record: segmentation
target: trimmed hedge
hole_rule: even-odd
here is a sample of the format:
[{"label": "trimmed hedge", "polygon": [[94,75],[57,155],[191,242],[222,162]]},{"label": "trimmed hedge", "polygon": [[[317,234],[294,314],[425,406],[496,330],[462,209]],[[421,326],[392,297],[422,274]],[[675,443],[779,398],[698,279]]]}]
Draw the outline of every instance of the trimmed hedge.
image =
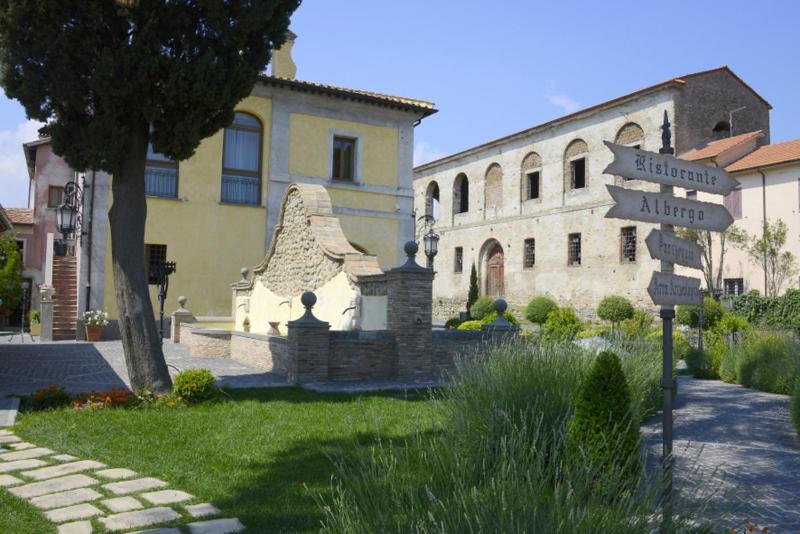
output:
[{"label": "trimmed hedge", "polygon": [[600,302],[597,309],[597,314],[600,319],[610,322],[615,325],[620,322],[627,319],[632,319],[635,311],[633,306],[629,300],[623,297],[614,295],[610,295],[603,298]]},{"label": "trimmed hedge", "polygon": [[555,310],[550,313],[544,325],[544,335],[550,339],[571,340],[575,338],[582,328],[582,323],[572,307],[563,307]]},{"label": "trimmed hedge", "polygon": [[196,403],[208,400],[215,396],[219,391],[216,385],[216,379],[212,373],[206,369],[192,369],[182,371],[176,375],[173,381],[173,393],[184,400],[189,403]]},{"label": "trimmed hedge", "polygon": [[558,308],[556,302],[550,298],[545,296],[537,296],[530,301],[526,307],[525,312],[526,319],[535,324],[542,325],[546,322],[550,313]]},{"label": "trimmed hedge", "polygon": [[798,327],[798,317],[800,317],[800,290],[792,288],[779,297],[766,297],[754,290],[732,299],[732,308],[735,313],[751,323],[765,326],[782,328],[789,327]]},{"label": "trimmed hedge", "polygon": [[494,311],[494,305],[495,299],[491,297],[485,296],[479,298],[469,309],[470,316],[472,320],[482,320],[485,316]]},{"label": "trimmed hedge", "polygon": [[448,329],[455,329],[459,327],[462,323],[461,319],[456,317],[455,317],[448,319],[445,324],[445,328]]}]

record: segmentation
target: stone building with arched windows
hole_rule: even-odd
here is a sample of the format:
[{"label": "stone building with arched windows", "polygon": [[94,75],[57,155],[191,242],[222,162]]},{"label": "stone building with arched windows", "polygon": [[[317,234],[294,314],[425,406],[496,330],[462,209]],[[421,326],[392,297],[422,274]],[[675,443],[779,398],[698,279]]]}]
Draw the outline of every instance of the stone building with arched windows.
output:
[{"label": "stone building with arched windows", "polygon": [[435,201],[439,209],[435,229],[440,236],[439,251],[435,259],[434,312],[437,319],[445,319],[464,309],[472,264],[477,268],[481,295],[504,296],[513,307],[523,307],[534,295],[545,294],[589,317],[602,296],[620,293],[642,308],[651,306],[646,290],[652,272],[660,266],[648,254],[643,240],[655,225],[604,218],[612,200],[605,186],[611,184],[657,191],[658,185],[602,174],[613,155],[603,144],[605,140],[657,152],[661,145],[661,126],[664,110],[670,115],[675,150],[679,156],[715,139],[761,130],[766,133],[758,143],[769,144],[769,103],[725,66],[663,82],[414,168],[415,210],[420,214]]}]

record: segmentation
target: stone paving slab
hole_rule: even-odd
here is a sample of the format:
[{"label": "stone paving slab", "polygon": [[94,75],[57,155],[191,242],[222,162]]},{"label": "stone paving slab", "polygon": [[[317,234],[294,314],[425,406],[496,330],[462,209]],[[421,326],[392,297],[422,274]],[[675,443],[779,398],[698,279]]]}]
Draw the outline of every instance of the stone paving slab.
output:
[{"label": "stone paving slab", "polygon": [[47,463],[39,459],[29,459],[27,460],[21,460],[4,463],[0,463],[0,473],[6,473],[8,472],[35,468],[47,465]]},{"label": "stone paving slab", "polygon": [[181,534],[181,531],[177,528],[161,528],[159,529],[154,529],[143,531],[136,531],[129,534]]},{"label": "stone paving slab", "polygon": [[22,450],[34,448],[37,447],[33,444],[21,441],[17,443],[12,443],[8,445],[9,448],[15,450]]},{"label": "stone paving slab", "polygon": [[143,508],[145,506],[136,499],[127,495],[126,497],[121,497],[103,500],[101,504],[108,508],[111,512],[118,513],[136,510]]},{"label": "stone paving slab", "polygon": [[22,480],[14,476],[6,474],[2,474],[0,477],[0,487],[7,487],[17,485],[22,483]]},{"label": "stone paving slab", "polygon": [[100,518],[100,522],[110,531],[118,531],[158,524],[180,519],[180,515],[172,509],[167,507],[159,507],[142,510],[122,513]]},{"label": "stone paving slab", "polygon": [[50,520],[57,523],[61,523],[65,522],[91,518],[103,514],[101,511],[91,504],[85,503],[56,509],[45,512],[45,516]]},{"label": "stone paving slab", "polygon": [[216,507],[208,503],[199,503],[201,504],[189,505],[185,506],[185,510],[191,517],[196,518],[201,518],[216,515],[220,515],[221,511]]},{"label": "stone paving slab", "polygon": [[12,434],[14,433],[7,429],[0,429],[0,436],[5,436],[14,435]]},{"label": "stone paving slab", "polygon": [[7,461],[30,459],[36,458],[53,454],[54,451],[41,447],[35,447],[35,448],[19,451],[9,452],[0,454],[0,460]]},{"label": "stone paving slab", "polygon": [[57,454],[59,455],[54,455],[50,458],[56,461],[63,462],[69,462],[78,460],[78,458],[74,456],[66,454]]},{"label": "stone paving slab", "polygon": [[90,521],[77,521],[79,522],[64,523],[58,527],[58,534],[92,534],[93,530],[92,525]]},{"label": "stone paving slab", "polygon": [[112,468],[110,469],[105,469],[94,472],[96,473],[94,474],[107,479],[114,480],[118,480],[130,478],[137,476],[137,473],[129,469],[121,468]]},{"label": "stone paving slab", "polygon": [[155,478],[148,477],[144,478],[111,483],[103,485],[103,488],[115,494],[122,494],[138,492],[167,486],[167,483]]},{"label": "stone paving slab", "polygon": [[9,444],[22,442],[22,439],[14,435],[3,435],[5,436],[0,436],[0,444]]},{"label": "stone paving slab", "polygon": [[177,490],[163,490],[161,491],[150,492],[141,494],[141,497],[148,502],[155,505],[172,504],[186,501],[195,498],[191,494]]},{"label": "stone paving slab", "polygon": [[21,475],[38,480],[57,477],[98,468],[104,468],[106,464],[91,460],[78,461],[40,468],[35,470],[21,472]]},{"label": "stone paving slab", "polygon": [[85,475],[71,475],[60,478],[52,479],[41,482],[36,482],[12,488],[9,491],[18,497],[29,498],[37,497],[42,495],[90,486],[97,484],[97,481]]},{"label": "stone paving slab", "polygon": [[214,520],[190,523],[187,525],[190,533],[193,534],[225,534],[243,532],[244,528],[243,524],[237,519],[233,518],[234,519],[218,519]]},{"label": "stone paving slab", "polygon": [[8,427],[13,426],[16,419],[20,401],[19,397],[6,397],[5,394],[0,394],[0,427]]},{"label": "stone paving slab", "polygon": [[48,494],[30,499],[31,504],[38,508],[46,510],[74,505],[99,499],[103,497],[103,495],[90,488],[86,487],[68,491]]}]

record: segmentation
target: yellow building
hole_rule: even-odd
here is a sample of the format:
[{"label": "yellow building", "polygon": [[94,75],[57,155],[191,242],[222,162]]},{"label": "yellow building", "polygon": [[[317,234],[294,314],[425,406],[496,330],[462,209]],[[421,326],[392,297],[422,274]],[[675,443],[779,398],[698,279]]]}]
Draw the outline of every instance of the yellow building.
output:
[{"label": "yellow building", "polygon": [[[206,317],[231,317],[231,283],[238,281],[241,268],[256,266],[264,257],[278,219],[281,201],[290,182],[324,185],[346,233],[355,248],[377,255],[381,267],[395,267],[404,256],[401,246],[414,235],[412,168],[414,126],[436,111],[430,102],[297,80],[291,54],[294,36],[273,58],[272,75],[261,77],[250,95],[237,106],[233,124],[203,141],[192,158],[176,163],[150,151],[145,176],[147,196],[146,253],[149,266],[163,259],[176,262],[176,272],[169,277],[168,313],[179,295],[189,296],[192,313]],[[79,263],[91,269],[80,267],[79,284],[90,289],[79,291],[78,311],[99,308],[107,310],[112,319],[117,317],[113,280],[110,236],[106,214],[111,201],[107,175],[85,175],[84,210],[97,215],[91,218],[91,237],[84,240]],[[154,308],[158,313],[157,286],[150,285]]]}]

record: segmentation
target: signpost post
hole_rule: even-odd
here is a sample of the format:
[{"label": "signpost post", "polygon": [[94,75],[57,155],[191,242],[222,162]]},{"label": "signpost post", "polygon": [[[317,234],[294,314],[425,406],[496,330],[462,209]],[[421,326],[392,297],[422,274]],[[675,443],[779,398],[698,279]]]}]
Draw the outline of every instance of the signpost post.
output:
[{"label": "signpost post", "polygon": [[674,306],[680,304],[703,304],[699,279],[674,274],[674,264],[702,270],[702,248],[673,234],[674,225],[712,231],[724,231],[734,220],[722,205],[673,197],[673,187],[677,186],[718,194],[727,194],[737,186],[738,182],[723,170],[675,158],[671,142],[670,124],[665,110],[662,128],[662,146],[658,154],[638,149],[605,142],[616,158],[605,169],[604,173],[661,184],[659,193],[629,189],[616,186],[606,185],[616,204],[609,209],[605,217],[656,223],[660,223],[660,229],[652,231],[645,241],[652,258],[661,260],[660,271],[654,272],[647,290],[654,303],[660,306],[663,332],[663,362],[661,385],[663,390],[662,413],[662,464],[664,480],[662,500],[662,532],[672,532],[673,408],[672,404],[674,384],[672,375]]}]

